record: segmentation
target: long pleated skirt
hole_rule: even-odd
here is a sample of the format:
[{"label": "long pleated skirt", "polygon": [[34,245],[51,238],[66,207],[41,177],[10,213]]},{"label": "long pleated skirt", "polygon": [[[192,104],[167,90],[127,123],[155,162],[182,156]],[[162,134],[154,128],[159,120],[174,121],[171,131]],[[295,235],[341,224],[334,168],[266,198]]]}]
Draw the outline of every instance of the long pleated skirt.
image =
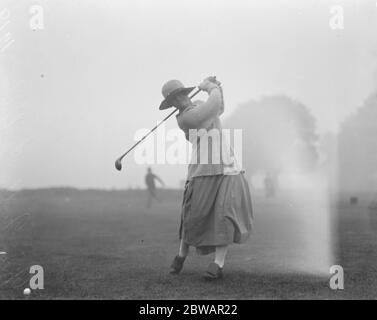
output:
[{"label": "long pleated skirt", "polygon": [[181,223],[179,233],[180,238],[186,243],[197,248],[198,254],[208,254],[214,252],[216,246],[229,245],[233,243],[244,243],[249,237],[252,230],[253,216],[252,205],[249,187],[244,175],[241,173],[237,175],[219,175],[195,177],[186,183],[184,193],[182,206]]}]

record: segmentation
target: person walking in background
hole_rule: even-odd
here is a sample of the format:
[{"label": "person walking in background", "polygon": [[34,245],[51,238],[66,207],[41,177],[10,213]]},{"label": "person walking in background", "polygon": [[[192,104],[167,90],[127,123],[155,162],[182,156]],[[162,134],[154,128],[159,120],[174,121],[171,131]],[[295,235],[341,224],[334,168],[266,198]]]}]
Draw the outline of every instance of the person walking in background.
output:
[{"label": "person walking in background", "polygon": [[[194,88],[185,88],[179,80],[170,80],[162,87],[162,92],[165,99],[160,106],[160,110],[174,106],[180,111],[176,117],[179,127],[184,131],[186,139],[193,144],[192,158],[188,168],[188,173],[183,198],[180,228],[179,232],[180,244],[178,255],[173,260],[170,271],[173,275],[180,273],[191,246],[195,247],[197,252],[202,255],[215,253],[214,261],[208,266],[205,277],[213,280],[222,278],[222,272],[229,245],[233,243],[243,243],[250,236],[252,225],[252,206],[249,188],[242,169],[238,167],[237,162],[232,151],[228,148],[223,147],[222,129],[219,117],[224,112],[222,89],[219,82],[209,76],[199,85],[199,89],[208,93],[208,98],[206,102],[196,105],[191,101],[188,95]],[[207,132],[216,130],[220,134],[215,134],[205,141],[199,136],[192,136],[192,131],[198,132],[203,130]],[[207,159],[201,159],[203,154],[207,155]]]},{"label": "person walking in background", "polygon": [[161,200],[157,197],[156,192],[156,187],[155,180],[159,181],[159,183],[164,187],[164,183],[161,178],[160,178],[152,172],[151,168],[147,168],[147,173],[145,177],[145,181],[147,188],[147,208],[150,208],[152,204],[153,199],[158,200],[156,201],[161,202]]},{"label": "person walking in background", "polygon": [[273,177],[270,173],[265,174],[264,183],[265,194],[266,198],[271,198],[275,197],[275,185]]}]

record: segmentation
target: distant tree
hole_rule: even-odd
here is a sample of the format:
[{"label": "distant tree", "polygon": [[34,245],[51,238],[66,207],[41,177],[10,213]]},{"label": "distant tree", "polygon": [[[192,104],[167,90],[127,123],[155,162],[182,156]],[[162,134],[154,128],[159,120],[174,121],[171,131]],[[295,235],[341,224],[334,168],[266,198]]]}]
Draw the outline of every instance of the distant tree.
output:
[{"label": "distant tree", "polygon": [[339,175],[339,186],[348,191],[369,190],[377,187],[377,92],[370,96],[358,110],[347,118],[341,125],[339,133],[339,147],[338,151]]},{"label": "distant tree", "polygon": [[259,101],[252,100],[239,106],[231,116],[226,119],[223,127],[230,128],[239,128],[243,129],[243,165],[250,175],[257,173],[270,174],[276,178],[282,171],[288,171],[305,172],[311,170],[315,167],[318,160],[316,145],[318,138],[316,134],[316,121],[306,106],[284,95],[266,96]]}]

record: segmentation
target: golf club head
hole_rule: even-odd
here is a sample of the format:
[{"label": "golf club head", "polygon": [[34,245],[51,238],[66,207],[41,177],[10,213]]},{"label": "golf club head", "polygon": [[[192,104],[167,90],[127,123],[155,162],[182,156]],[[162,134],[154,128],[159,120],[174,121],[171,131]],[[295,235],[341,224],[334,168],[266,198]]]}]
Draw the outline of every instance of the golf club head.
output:
[{"label": "golf club head", "polygon": [[117,159],[115,163],[115,166],[118,171],[121,171],[122,168],[121,159]]}]

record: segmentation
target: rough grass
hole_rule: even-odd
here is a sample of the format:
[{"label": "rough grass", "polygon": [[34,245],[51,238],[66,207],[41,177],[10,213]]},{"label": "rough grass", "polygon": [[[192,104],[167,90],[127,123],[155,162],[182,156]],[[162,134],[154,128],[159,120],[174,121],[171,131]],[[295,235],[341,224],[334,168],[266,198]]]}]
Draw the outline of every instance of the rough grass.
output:
[{"label": "rough grass", "polygon": [[[232,247],[228,257],[224,280],[219,282],[207,282],[202,277],[202,273],[211,260],[211,256],[199,257],[192,251],[182,273],[177,276],[168,275],[168,268],[178,246],[177,237],[181,192],[167,190],[159,191],[164,201],[149,209],[145,208],[144,191],[79,191],[71,189],[17,191],[2,210],[2,216],[16,217],[25,213],[30,213],[30,220],[23,231],[1,239],[0,250],[8,250],[8,256],[1,256],[0,299],[23,299],[23,289],[28,286],[29,279],[28,268],[35,264],[43,266],[45,273],[45,290],[34,290],[28,299],[363,299],[376,299],[377,279],[376,275],[377,257],[376,224],[377,214],[368,210],[368,203],[361,202],[354,207],[342,202],[333,204],[333,215],[338,211],[339,216],[334,216],[335,256],[334,261],[345,268],[345,291],[334,291],[328,288],[329,275],[319,275],[296,271],[292,262],[305,255],[292,232],[293,220],[289,207],[282,199],[266,200],[259,195],[253,195],[256,220],[255,234],[246,244]],[[2,191],[2,197],[6,199],[9,193]]]}]

